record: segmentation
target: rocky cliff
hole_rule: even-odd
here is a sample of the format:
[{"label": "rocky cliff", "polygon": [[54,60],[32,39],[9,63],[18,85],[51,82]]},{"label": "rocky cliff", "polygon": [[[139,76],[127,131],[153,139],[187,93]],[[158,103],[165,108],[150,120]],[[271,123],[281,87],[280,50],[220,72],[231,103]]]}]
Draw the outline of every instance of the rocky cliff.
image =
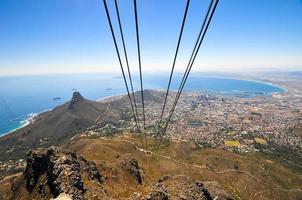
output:
[{"label": "rocky cliff", "polygon": [[70,151],[52,147],[48,149],[39,149],[29,152],[27,156],[27,166],[24,172],[24,180],[14,184],[12,188],[12,199],[22,198],[19,195],[25,187],[30,197],[45,199],[49,199],[51,197],[57,197],[62,194],[65,194],[69,196],[74,200],[81,200],[86,199],[86,193],[87,189],[85,182],[93,181],[100,184],[102,181],[102,176],[98,170],[94,162],[88,161],[84,158]]}]

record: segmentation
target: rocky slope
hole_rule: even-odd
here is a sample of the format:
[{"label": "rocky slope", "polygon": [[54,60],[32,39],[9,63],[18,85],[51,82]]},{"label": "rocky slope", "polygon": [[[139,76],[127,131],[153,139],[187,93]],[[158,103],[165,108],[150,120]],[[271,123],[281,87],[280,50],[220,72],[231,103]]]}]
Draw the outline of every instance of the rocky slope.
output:
[{"label": "rocky slope", "polygon": [[227,191],[216,182],[200,182],[202,181],[193,182],[190,177],[181,175],[171,177],[167,176],[163,177],[153,188],[149,194],[144,199],[157,200],[166,200],[170,199],[189,200],[214,200],[212,199],[221,200],[232,200],[233,198]]},{"label": "rocky slope", "polygon": [[[146,193],[142,194],[135,192],[128,197],[115,198],[110,194],[114,194],[112,190],[115,186],[107,186],[112,183],[106,180],[114,178],[113,174],[105,176],[102,174],[102,167],[97,168],[96,164],[68,150],[64,150],[59,148],[52,147],[47,149],[39,149],[29,152],[27,156],[27,166],[22,176],[15,180],[12,184],[9,199],[18,199],[22,200],[33,199],[69,199],[73,200],[96,199],[110,199],[155,200],[167,200],[171,199],[194,200],[204,200],[221,199],[219,200],[233,199],[231,195],[227,192],[216,182],[195,182],[188,176],[166,176],[159,178],[157,183],[150,185],[143,182],[143,176],[137,160],[130,154],[125,154],[113,157],[115,165],[104,164],[103,168],[115,167],[124,173],[119,174],[118,180],[133,179],[137,187],[144,187]],[[133,187],[131,183],[128,187]],[[117,188],[120,185],[116,184]]]},{"label": "rocky slope", "polygon": [[[26,199],[35,198],[48,199],[52,197],[57,197],[62,194],[65,194],[76,200],[81,200],[86,199],[86,194],[87,188],[85,184],[85,180],[100,183],[102,182],[102,176],[98,170],[94,162],[88,161],[82,157],[72,152],[53,147],[48,149],[39,149],[29,152],[27,156],[27,166],[23,175],[23,180],[16,181],[12,186],[11,199]],[[28,197],[23,195],[24,188],[27,191]]]}]

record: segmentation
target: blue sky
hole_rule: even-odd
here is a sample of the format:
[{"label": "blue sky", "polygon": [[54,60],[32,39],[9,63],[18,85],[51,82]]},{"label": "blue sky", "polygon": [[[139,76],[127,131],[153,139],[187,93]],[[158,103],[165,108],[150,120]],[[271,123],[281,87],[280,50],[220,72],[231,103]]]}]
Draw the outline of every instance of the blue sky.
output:
[{"label": "blue sky", "polygon": [[[96,72],[119,72],[119,67],[103,6],[102,1],[89,0],[0,0],[0,75]],[[219,4],[201,50],[194,66],[194,71],[216,71],[272,69],[286,69],[302,66],[302,0],[220,0]],[[186,1],[182,0],[138,0],[143,70],[153,72],[170,70]],[[177,71],[183,70],[191,52],[209,0],[191,0],[188,17],[181,46],[178,62],[176,66]],[[131,66],[133,70],[137,70],[137,61],[133,9],[132,0],[119,0],[120,9]],[[113,19],[116,22],[113,0],[108,0]]]}]

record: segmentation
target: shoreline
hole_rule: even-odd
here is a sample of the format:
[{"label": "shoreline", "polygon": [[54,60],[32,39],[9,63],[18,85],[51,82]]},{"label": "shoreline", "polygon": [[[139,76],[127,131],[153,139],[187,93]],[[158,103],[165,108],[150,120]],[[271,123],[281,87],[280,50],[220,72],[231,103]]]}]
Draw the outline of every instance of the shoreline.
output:
[{"label": "shoreline", "polygon": [[[25,127],[30,124],[30,122],[26,120],[21,120],[23,121],[27,121],[19,127],[16,128],[8,132],[4,133],[0,135],[0,138],[10,134],[17,130]],[[19,122],[21,122],[20,120]]]},{"label": "shoreline", "polygon": [[231,77],[214,76],[199,76],[202,77],[219,78],[220,79],[237,80],[253,82],[262,84],[275,87],[280,89],[281,90],[286,93],[289,92],[289,89],[277,83],[272,81],[273,80],[263,79],[257,79],[252,77],[248,77],[237,75],[239,76]]},{"label": "shoreline", "polygon": [[[220,79],[239,80],[251,82],[272,86],[281,90],[283,91],[274,92],[270,92],[263,95],[258,95],[252,97],[263,96],[269,96],[276,93],[280,94],[289,93],[289,88],[283,86],[276,83],[272,82],[269,80],[258,80],[251,77],[234,77],[208,76],[194,75],[202,78],[203,77],[216,78]],[[23,128],[27,126],[32,123],[34,118],[40,114],[49,111],[51,111],[53,108],[45,110],[44,110],[38,113],[29,113],[27,118],[23,119],[24,120],[19,121],[22,125],[8,132],[4,133],[0,135],[0,138],[7,135],[12,133],[19,129]],[[96,99],[95,101],[98,102],[104,102],[119,98],[128,93],[123,93],[121,94],[111,95]],[[233,91],[227,91],[226,94],[228,93],[232,96]],[[224,92],[219,91],[221,92],[217,92],[217,95],[220,95],[224,93]],[[162,91],[162,89],[153,89],[158,91]],[[212,92],[206,91],[201,91],[203,92],[207,92],[211,93]],[[23,125],[22,122],[22,121],[26,122]],[[233,95],[235,98],[236,96],[237,95]],[[250,98],[248,97],[243,97],[246,98]],[[243,92],[245,91],[241,91],[239,92]]]},{"label": "shoreline", "polygon": [[[12,133],[15,132],[15,131],[25,127],[29,125],[33,122],[34,118],[40,114],[44,112],[39,112],[41,113],[30,113],[26,116],[28,116],[27,118],[20,121],[18,122],[23,125],[20,125],[20,126],[9,131],[0,135],[0,138]],[[23,124],[21,123],[24,122]]]}]

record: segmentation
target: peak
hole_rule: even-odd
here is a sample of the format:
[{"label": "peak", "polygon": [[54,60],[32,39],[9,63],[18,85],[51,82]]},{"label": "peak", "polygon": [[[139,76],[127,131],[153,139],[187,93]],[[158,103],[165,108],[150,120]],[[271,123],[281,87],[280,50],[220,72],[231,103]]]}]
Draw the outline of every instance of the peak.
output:
[{"label": "peak", "polygon": [[76,91],[74,92],[73,93],[72,100],[73,100],[77,101],[84,100],[84,97],[79,93],[81,92]]},{"label": "peak", "polygon": [[69,105],[70,110],[73,106],[75,104],[78,102],[85,100],[85,98],[80,94],[81,93],[76,91],[72,93],[74,94],[73,95]]}]

